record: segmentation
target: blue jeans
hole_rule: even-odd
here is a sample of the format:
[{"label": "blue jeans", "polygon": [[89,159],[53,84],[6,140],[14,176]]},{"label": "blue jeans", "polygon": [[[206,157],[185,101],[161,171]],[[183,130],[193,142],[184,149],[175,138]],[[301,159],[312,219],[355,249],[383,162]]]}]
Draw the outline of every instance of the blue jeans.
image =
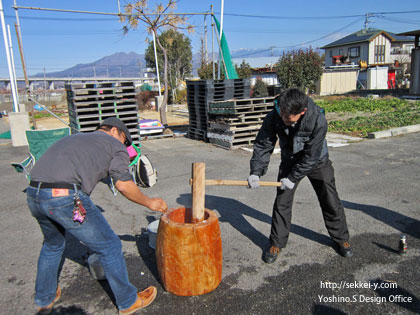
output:
[{"label": "blue jeans", "polygon": [[87,212],[85,219],[82,224],[73,221],[72,214],[74,207],[74,190],[69,190],[69,196],[57,197],[52,197],[52,189],[27,187],[27,203],[32,214],[38,222],[44,236],[44,240],[38,261],[38,266],[35,289],[35,303],[40,307],[48,305],[55,299],[58,282],[58,271],[65,245],[65,234],[68,232],[91,250],[97,253],[105,274],[116,300],[117,308],[122,309],[128,308],[137,300],[137,289],[129,282],[125,260],[123,255],[121,241],[113,231],[100,211],[87,195],[81,191],[77,192]]}]

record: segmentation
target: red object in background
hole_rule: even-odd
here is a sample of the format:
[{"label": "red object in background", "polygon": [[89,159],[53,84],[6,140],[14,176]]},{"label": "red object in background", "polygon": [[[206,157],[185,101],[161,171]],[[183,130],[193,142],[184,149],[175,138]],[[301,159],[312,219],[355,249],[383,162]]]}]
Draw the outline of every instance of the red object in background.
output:
[{"label": "red object in background", "polygon": [[395,89],[395,70],[388,70],[388,89]]},{"label": "red object in background", "polygon": [[335,64],[341,64],[341,58],[344,56],[340,55],[336,55],[338,56],[332,56],[332,63]]}]

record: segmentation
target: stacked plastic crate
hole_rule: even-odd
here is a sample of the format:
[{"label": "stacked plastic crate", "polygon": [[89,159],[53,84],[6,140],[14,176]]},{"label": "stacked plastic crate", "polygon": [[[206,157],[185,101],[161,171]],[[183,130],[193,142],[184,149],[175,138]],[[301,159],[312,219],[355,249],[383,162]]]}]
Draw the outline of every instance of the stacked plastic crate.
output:
[{"label": "stacked plastic crate", "polygon": [[267,97],[265,98],[257,98],[211,102],[209,105],[209,128],[207,134],[209,142],[221,147],[228,149],[232,149],[245,146],[252,145],[265,117],[274,107],[274,97]]},{"label": "stacked plastic crate", "polygon": [[140,135],[138,109],[136,98],[135,86],[133,81],[113,81],[111,82],[96,82],[74,83],[66,84],[67,100],[70,124],[73,133],[77,130],[81,132],[89,132],[94,131],[99,124],[108,117],[116,117],[123,121],[129,130],[134,143],[137,145],[140,143]]},{"label": "stacked plastic crate", "polygon": [[232,99],[238,99],[249,98],[250,92],[250,79],[233,79],[231,80],[205,80],[187,81],[187,99],[189,114],[189,125],[188,136],[193,139],[208,141],[207,134],[209,117],[208,112],[210,102],[227,100]]}]

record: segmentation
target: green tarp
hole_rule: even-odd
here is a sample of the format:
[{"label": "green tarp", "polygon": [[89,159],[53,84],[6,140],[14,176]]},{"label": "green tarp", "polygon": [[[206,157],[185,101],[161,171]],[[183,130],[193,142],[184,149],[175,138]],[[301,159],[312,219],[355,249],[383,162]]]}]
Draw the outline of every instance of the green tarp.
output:
[{"label": "green tarp", "polygon": [[150,84],[146,83],[144,83],[140,88],[141,91],[152,91],[152,86]]},{"label": "green tarp", "polygon": [[11,134],[10,130],[8,131],[7,131],[3,133],[0,134],[0,139],[11,139]]},{"label": "green tarp", "polygon": [[[239,77],[237,73],[234,65],[232,61],[227,41],[225,37],[224,32],[222,32],[221,43],[220,41],[221,50],[221,54],[222,54],[225,66],[224,67],[222,63],[221,69],[222,67],[226,79],[238,79]],[[219,34],[220,34],[220,24],[216,17],[213,15],[214,20]]]}]

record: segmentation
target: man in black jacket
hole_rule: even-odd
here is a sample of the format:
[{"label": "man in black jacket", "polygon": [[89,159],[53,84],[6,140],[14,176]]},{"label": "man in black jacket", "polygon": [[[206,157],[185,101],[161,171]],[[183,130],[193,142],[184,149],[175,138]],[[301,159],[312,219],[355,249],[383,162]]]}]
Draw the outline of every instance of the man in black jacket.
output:
[{"label": "man in black jacket", "polygon": [[250,164],[250,174],[248,182],[250,188],[259,188],[259,178],[266,173],[272,153],[278,138],[281,150],[281,162],[279,170],[278,179],[282,184],[277,190],[277,194],[273,208],[270,238],[271,247],[263,255],[263,260],[267,263],[273,263],[280,252],[286,245],[290,231],[292,206],[295,192],[300,180],[307,176],[316,192],[322,211],[325,224],[331,238],[336,242],[340,254],[345,257],[352,256],[351,246],[348,242],[349,236],[344,210],[336,190],[334,174],[332,163],[329,159],[326,137],[328,126],[323,110],[301,91],[297,89],[288,89],[275,98],[275,108],[266,116],[254,143],[254,149]]}]

